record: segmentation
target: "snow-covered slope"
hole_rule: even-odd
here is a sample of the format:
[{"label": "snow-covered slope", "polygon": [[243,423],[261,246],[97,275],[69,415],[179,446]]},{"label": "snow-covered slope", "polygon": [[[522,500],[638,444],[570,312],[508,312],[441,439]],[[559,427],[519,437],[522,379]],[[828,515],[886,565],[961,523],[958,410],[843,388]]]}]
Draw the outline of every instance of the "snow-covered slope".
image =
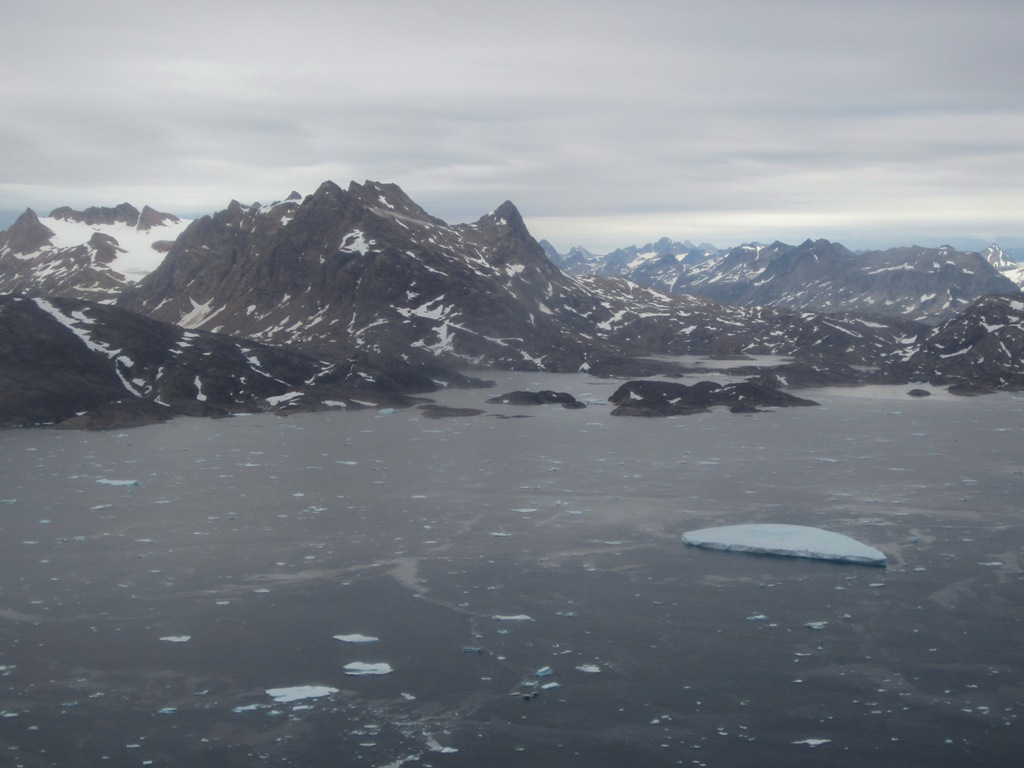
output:
[{"label": "snow-covered slope", "polygon": [[981,254],[997,271],[1020,287],[1024,289],[1024,264],[1014,260],[1001,248],[997,245],[993,244]]},{"label": "snow-covered slope", "polygon": [[47,216],[39,217],[29,208],[10,229],[0,234],[0,293],[20,293],[28,295],[63,295],[109,302],[128,285],[135,283],[158,266],[177,237],[190,222],[145,206],[141,212],[126,203],[113,208],[87,208],[84,212],[60,207]]}]

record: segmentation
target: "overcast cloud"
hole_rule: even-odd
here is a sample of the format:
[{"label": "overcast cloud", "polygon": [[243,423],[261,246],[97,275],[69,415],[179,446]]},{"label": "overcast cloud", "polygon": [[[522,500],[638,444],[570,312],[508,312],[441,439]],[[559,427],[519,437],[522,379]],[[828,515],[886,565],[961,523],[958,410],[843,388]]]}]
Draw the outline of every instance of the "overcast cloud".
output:
[{"label": "overcast cloud", "polygon": [[324,179],[394,181],[431,213],[451,222],[472,221],[509,198],[519,207],[534,235],[564,250],[578,243],[598,252],[666,236],[718,244],[827,237],[854,247],[974,240],[1024,245],[1024,4],[1020,0],[904,1],[761,0],[588,2],[447,0],[104,2],[21,0],[5,5],[0,53],[0,211],[133,203],[185,215],[214,212],[231,200],[271,202],[294,190],[310,194]]}]

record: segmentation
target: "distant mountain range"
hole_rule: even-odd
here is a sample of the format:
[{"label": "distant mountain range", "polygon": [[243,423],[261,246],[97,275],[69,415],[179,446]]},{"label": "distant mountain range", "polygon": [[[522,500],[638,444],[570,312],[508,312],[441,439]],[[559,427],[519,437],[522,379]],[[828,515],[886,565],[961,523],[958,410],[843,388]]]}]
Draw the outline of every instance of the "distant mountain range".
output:
[{"label": "distant mountain range", "polygon": [[982,253],[959,251],[947,246],[936,248],[910,247],[855,253],[840,244],[824,240],[808,240],[797,246],[776,242],[769,245],[749,244],[721,250],[707,244],[678,243],[665,238],[653,243],[619,249],[601,257],[577,247],[562,255],[545,243],[546,254],[564,270],[573,275],[595,274],[619,277],[667,292],[702,296],[727,303],[749,306],[770,305],[817,312],[857,311],[935,324],[951,317],[982,296],[1013,293],[1024,287],[1024,268],[994,244]]},{"label": "distant mountain range", "polygon": [[[857,254],[825,241],[728,249],[666,241],[599,257],[576,249],[574,266],[535,241],[512,202],[504,203],[472,224],[449,225],[425,212],[395,185],[370,182],[342,187],[327,181],[314,193],[266,205],[232,202],[223,210],[190,222],[143,207],[60,209],[43,218],[28,210],[0,238],[0,325],[0,425],[50,422],[96,426],[152,420],[178,413],[215,415],[250,410],[409,404],[408,396],[474,383],[458,370],[494,368],[637,376],[682,369],[658,356],[703,355],[736,358],[736,374],[752,376],[760,385],[794,387],[836,383],[933,381],[973,392],[1023,386],[1022,294],[994,265],[1001,257],[941,249]],[[764,370],[742,368],[750,354],[790,355],[795,361]],[[33,381],[48,380],[32,399]]]}]

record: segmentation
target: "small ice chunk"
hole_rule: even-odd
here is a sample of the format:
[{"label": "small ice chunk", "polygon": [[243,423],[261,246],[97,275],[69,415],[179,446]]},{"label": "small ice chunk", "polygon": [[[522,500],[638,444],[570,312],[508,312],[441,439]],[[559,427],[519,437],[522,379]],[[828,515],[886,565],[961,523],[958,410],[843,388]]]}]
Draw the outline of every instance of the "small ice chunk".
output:
[{"label": "small ice chunk", "polygon": [[122,480],[103,478],[98,478],[95,483],[113,486],[124,487],[139,486],[140,482],[137,480]]},{"label": "small ice chunk", "polygon": [[536,671],[536,675],[539,677],[551,676],[553,673],[553,669],[549,666],[544,666]]},{"label": "small ice chunk", "polygon": [[491,619],[498,621],[533,621],[532,617],[524,614],[520,614],[518,615],[493,615]]},{"label": "small ice chunk", "polygon": [[283,703],[312,698],[317,698],[331,695],[338,692],[336,688],[324,686],[296,686],[292,687],[268,689],[265,692],[272,697],[275,702]]},{"label": "small ice chunk", "polygon": [[380,675],[386,675],[393,671],[391,665],[387,663],[377,663],[353,662],[348,664],[344,667],[346,675],[355,676]]},{"label": "small ice chunk", "polygon": [[594,664],[583,664],[576,667],[576,670],[581,672],[588,673],[597,673],[601,672],[600,667]]},{"label": "small ice chunk", "polygon": [[812,630],[822,630],[829,623],[826,621],[814,621],[805,623],[805,627]]},{"label": "small ice chunk", "polygon": [[806,745],[812,748],[814,748],[824,744],[830,743],[830,739],[824,739],[809,738],[802,740],[790,742],[795,745]]},{"label": "small ice chunk", "polygon": [[191,635],[174,635],[170,636],[159,637],[159,640],[167,642],[178,643],[182,643],[187,642],[191,639]]},{"label": "small ice chunk", "polygon": [[349,634],[345,635],[336,635],[332,638],[342,642],[349,643],[368,643],[377,642],[379,638],[378,637],[359,634]]},{"label": "small ice chunk", "polygon": [[682,537],[683,541],[692,546],[722,550],[805,558],[884,566],[887,558],[881,551],[841,534],[812,527],[786,524],[749,524],[708,528],[684,533]]}]

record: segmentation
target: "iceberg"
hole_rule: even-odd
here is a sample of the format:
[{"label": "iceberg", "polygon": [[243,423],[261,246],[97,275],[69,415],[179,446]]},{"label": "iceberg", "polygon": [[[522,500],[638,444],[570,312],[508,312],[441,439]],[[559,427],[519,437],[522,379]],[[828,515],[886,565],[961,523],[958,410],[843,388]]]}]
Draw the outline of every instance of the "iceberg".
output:
[{"label": "iceberg", "polygon": [[361,634],[347,634],[345,635],[336,635],[332,638],[342,642],[349,643],[368,643],[377,642],[379,638],[374,636],[370,636]]},{"label": "iceberg", "polygon": [[285,703],[311,698],[317,698],[331,695],[338,692],[338,689],[326,686],[294,686],[294,687],[267,689],[266,693],[273,698],[274,702]]},{"label": "iceberg", "polygon": [[344,666],[345,674],[352,676],[385,675],[392,672],[392,667],[387,663],[375,663],[353,662]]},{"label": "iceberg", "polygon": [[807,526],[780,524],[748,524],[708,528],[684,533],[681,539],[688,545],[712,549],[815,559],[880,566],[886,566],[886,556],[881,551],[841,534]]}]

